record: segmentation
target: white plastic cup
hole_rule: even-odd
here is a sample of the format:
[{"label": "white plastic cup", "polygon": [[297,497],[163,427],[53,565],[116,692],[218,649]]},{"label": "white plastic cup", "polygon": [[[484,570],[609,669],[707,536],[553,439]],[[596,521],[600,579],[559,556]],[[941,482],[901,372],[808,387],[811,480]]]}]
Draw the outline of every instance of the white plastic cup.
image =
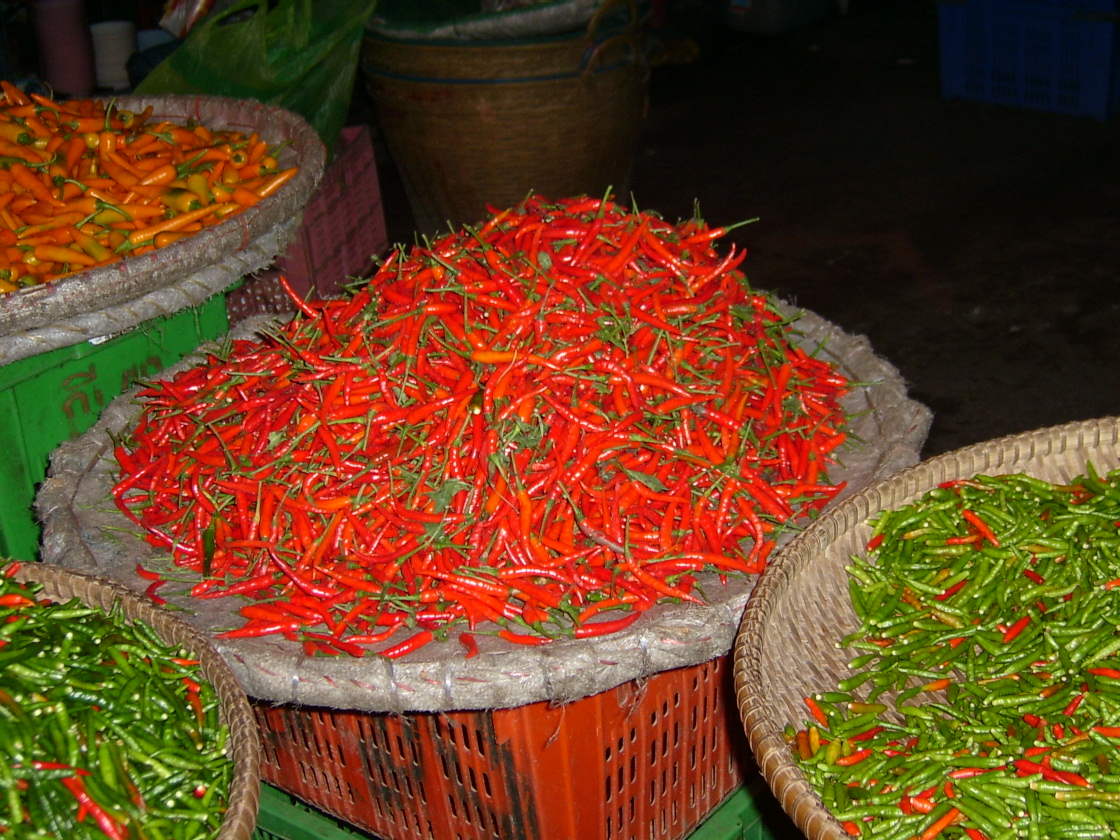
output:
[{"label": "white plastic cup", "polygon": [[127,61],[138,49],[136,26],[132,21],[105,21],[92,24],[90,28],[94,51],[97,87],[110,90],[123,90],[128,88],[130,84],[127,68]]}]

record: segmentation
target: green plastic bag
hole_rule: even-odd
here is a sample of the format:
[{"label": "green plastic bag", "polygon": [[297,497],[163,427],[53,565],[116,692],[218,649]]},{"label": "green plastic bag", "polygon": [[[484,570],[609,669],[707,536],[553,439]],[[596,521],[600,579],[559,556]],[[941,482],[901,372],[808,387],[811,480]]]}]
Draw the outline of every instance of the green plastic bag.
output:
[{"label": "green plastic bag", "polygon": [[135,89],[137,95],[196,94],[255,100],[283,107],[305,118],[320,136],[329,153],[333,151],[349,111],[365,27],[374,10],[375,0],[242,0],[223,11],[207,16],[194,25],[182,44],[148,74]]}]

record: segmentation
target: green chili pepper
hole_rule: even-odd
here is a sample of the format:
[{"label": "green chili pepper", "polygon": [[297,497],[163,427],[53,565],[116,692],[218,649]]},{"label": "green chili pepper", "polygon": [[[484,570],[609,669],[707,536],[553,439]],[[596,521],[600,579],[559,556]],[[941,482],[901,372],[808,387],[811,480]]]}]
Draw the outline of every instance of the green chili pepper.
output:
[{"label": "green chili pepper", "polygon": [[[38,585],[19,584],[0,566],[0,597],[25,593],[30,605],[20,606],[17,620],[1,623],[4,655],[0,660],[0,822],[18,835],[85,838],[110,836],[95,819],[75,822],[80,807],[108,826],[119,826],[120,836],[159,837],[147,824],[154,818],[149,802],[177,816],[175,830],[186,840],[210,840],[219,829],[233,771],[226,753],[226,729],[216,716],[216,691],[196,672],[175,663],[184,653],[162,641],[151,627],[77,604],[43,601]],[[191,674],[205,713],[200,722],[187,698],[182,678]],[[205,778],[208,796],[196,797],[193,792]],[[83,805],[76,797],[90,797]]]}]

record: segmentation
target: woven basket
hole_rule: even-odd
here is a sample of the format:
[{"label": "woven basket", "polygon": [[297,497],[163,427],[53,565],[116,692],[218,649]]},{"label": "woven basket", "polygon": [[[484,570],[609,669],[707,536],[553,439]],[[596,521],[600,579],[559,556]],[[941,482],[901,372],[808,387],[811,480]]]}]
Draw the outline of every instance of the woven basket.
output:
[{"label": "woven basket", "polygon": [[[416,653],[395,661],[381,657],[304,657],[299,645],[275,639],[220,639],[216,644],[251,697],[269,702],[389,713],[507,708],[538,701],[571,702],[635,679],[729,655],[755,576],[735,576],[719,582],[715,573],[706,573],[708,604],[660,604],[626,629],[595,640],[562,639],[543,647],[512,645],[480,633],[480,655],[467,659],[455,638],[432,642]],[[148,566],[163,553],[145,540],[112,502],[111,488],[119,472],[112,441],[135,422],[141,408],[133,393],[125,393],[107,406],[96,426],[53,452],[50,472],[35,500],[43,531],[41,560],[118,580],[142,593],[151,583],[136,573],[138,565]],[[874,354],[865,338],[848,335],[815,314],[801,310],[797,323],[803,346],[817,349],[859,386],[844,398],[844,409],[853,421],[832,480],[847,482],[838,499],[917,461],[930,423],[930,410],[907,397],[903,380],[889,363]],[[193,599],[187,594],[165,594],[190,623],[204,631],[230,624],[233,599]],[[248,319],[230,334],[242,338],[261,327],[260,319]],[[187,359],[159,375],[165,378],[198,362]],[[790,316],[800,311],[779,303]]]},{"label": "woven basket", "polygon": [[1084,474],[1088,461],[1101,473],[1120,466],[1120,418],[1108,418],[1054,427],[980,443],[930,459],[870,485],[830,509],[781,551],[760,579],[748,603],[733,650],[736,697],[748,738],[761,772],[784,809],[809,840],[850,840],[839,822],[829,813],[793,758],[782,732],[788,723],[800,728],[806,716],[803,698],[818,691],[835,690],[837,681],[848,674],[849,652],[836,647],[836,642],[859,625],[848,599],[846,566],[851,555],[862,551],[872,533],[867,521],[883,510],[894,509],[916,500],[943,481],[983,474],[996,475],[1022,472],[1057,484]]},{"label": "woven basket", "polygon": [[115,99],[116,107],[138,111],[153,107],[152,120],[197,121],[210,127],[256,132],[268,143],[280,146],[280,166],[298,166],[300,171],[271,196],[231,218],[166,247],[72,274],[49,283],[0,295],[0,364],[129,329],[149,319],[198,305],[231,287],[240,277],[269,266],[296,235],[303,207],[323,175],[326,148],[304,118],[278,107],[255,102],[203,96],[127,97]]},{"label": "woven basket", "polygon": [[249,840],[255,830],[260,791],[260,744],[254,716],[246,696],[235,676],[206,637],[184,621],[145,597],[111,581],[58,567],[29,563],[18,566],[14,577],[21,582],[42,584],[44,597],[61,602],[76,598],[87,606],[109,610],[118,602],[122,615],[130,620],[140,620],[149,625],[164,642],[183,648],[194,658],[199,659],[202,676],[214,687],[219,698],[222,720],[230,728],[229,754],[234,766],[226,812],[215,840]]},{"label": "woven basket", "polygon": [[487,207],[511,207],[531,192],[552,196],[584,194],[601,195],[611,188],[620,196],[627,192],[634,147],[644,111],[648,71],[635,29],[600,31],[594,20],[588,30],[531,39],[458,42],[391,39],[369,30],[363,45],[362,70],[387,147],[401,177],[419,231],[426,234],[478,222],[488,215]]}]

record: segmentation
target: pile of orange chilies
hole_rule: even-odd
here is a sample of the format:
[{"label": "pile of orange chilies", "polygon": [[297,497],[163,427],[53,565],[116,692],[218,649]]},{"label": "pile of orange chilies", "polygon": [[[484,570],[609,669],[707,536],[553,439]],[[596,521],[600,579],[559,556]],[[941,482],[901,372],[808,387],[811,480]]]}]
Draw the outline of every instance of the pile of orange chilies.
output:
[{"label": "pile of orange chilies", "polygon": [[[393,255],[353,298],[301,304],[303,312],[262,340],[232,342],[229,352],[142,390],[143,413],[115,454],[122,470],[114,492],[118,506],[191,573],[195,597],[245,596],[244,624],[225,633],[227,637],[281,635],[302,641],[308,652],[402,655],[457,628],[468,657],[477,650],[477,632],[525,644],[618,631],[658,601],[702,602],[697,573],[761,573],[778,532],[815,513],[840,490],[825,475],[847,426],[839,400],[850,386],[838,369],[792,342],[793,328],[765,295],[752,293],[738,269],[741,253],[718,254],[711,243],[725,232],[695,220],[672,226],[653,213],[630,211],[606,199],[576,198],[553,202],[536,195],[485,223]],[[152,594],[168,578],[143,569],[154,580]]]},{"label": "pile of orange chilies", "polygon": [[255,134],[151,119],[151,109],[134,114],[89,98],[56,102],[0,81],[0,295],[40,284],[161,247],[221,221],[274,193],[298,171],[295,167],[281,168],[272,150]]}]

